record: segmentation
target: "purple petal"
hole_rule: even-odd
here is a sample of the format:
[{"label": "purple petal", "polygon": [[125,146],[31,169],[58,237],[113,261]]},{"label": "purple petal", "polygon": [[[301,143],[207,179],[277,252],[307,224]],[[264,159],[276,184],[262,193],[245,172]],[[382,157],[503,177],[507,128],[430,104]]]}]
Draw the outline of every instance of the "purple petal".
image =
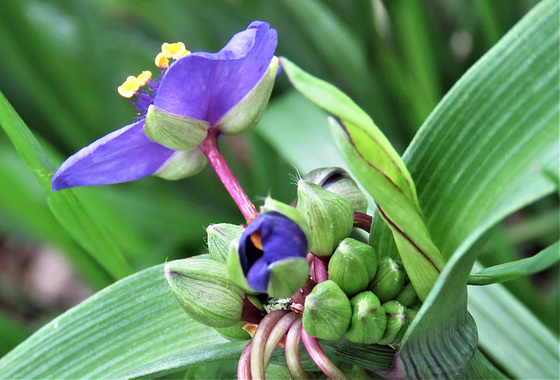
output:
[{"label": "purple petal", "polygon": [[52,179],[52,189],[55,191],[70,187],[82,186],[103,185],[136,180],[153,174],[173,155],[174,151],[151,141],[144,135],[143,128],[144,119],[112,132],[79,151],[67,159],[56,172]]},{"label": "purple petal", "polygon": [[255,86],[265,73],[273,57],[277,42],[277,33],[275,29],[270,29],[269,24],[264,22],[255,21],[246,30],[234,35],[228,44],[217,53],[195,52],[180,59],[172,64],[163,77],[154,100],[154,105],[172,113],[208,121],[212,127]]},{"label": "purple petal", "polygon": [[[241,235],[239,246],[239,251],[241,266],[250,286],[257,291],[266,292],[270,276],[270,265],[276,262],[292,257],[306,257],[308,245],[306,237],[304,233],[298,225],[290,219],[276,212],[267,212],[260,215],[251,222]],[[255,247],[251,239],[251,235],[259,230],[263,249],[262,251]]]}]

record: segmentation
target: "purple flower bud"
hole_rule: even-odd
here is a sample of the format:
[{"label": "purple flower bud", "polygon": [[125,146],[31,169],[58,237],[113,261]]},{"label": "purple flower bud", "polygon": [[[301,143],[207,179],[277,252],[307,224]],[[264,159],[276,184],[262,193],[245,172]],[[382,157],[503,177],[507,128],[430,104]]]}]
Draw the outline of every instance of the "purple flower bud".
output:
[{"label": "purple flower bud", "polygon": [[[306,267],[301,271],[297,270],[290,273],[277,273],[277,275],[285,277],[287,282],[291,282],[295,284],[293,291],[287,289],[288,297],[294,294],[305,282],[307,278],[306,270],[308,270],[306,258],[308,251],[308,244],[305,234],[298,224],[278,212],[266,212],[259,215],[248,225],[241,236],[238,250],[241,267],[250,287],[259,292],[270,292],[270,288],[277,288],[276,284],[269,284],[272,272],[278,267],[284,267],[281,262],[293,261],[301,264]],[[305,273],[303,278],[294,278],[295,272]]]}]

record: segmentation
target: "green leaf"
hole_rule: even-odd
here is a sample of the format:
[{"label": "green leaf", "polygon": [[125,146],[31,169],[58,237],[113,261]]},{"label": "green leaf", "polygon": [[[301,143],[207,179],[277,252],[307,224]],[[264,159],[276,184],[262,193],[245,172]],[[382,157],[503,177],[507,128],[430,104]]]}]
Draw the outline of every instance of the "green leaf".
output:
[{"label": "green leaf", "polygon": [[165,280],[163,265],[158,265],[128,277],[107,288],[50,322],[10,353],[0,360],[0,378],[115,378],[136,376],[175,370],[215,357],[232,357],[242,351],[245,342],[228,342],[212,329],[195,322],[187,317],[177,302]]},{"label": "green leaf", "polygon": [[78,243],[110,274],[116,279],[121,278],[131,273],[130,269],[120,250],[110,238],[88,214],[72,191],[68,189],[52,193],[50,181],[55,169],[54,165],[37,140],[2,94],[0,92],[0,123],[20,155],[34,174],[48,197],[48,204],[60,224],[65,227]]},{"label": "green leaf", "polygon": [[366,113],[362,110],[347,96],[335,87],[305,72],[285,58],[281,58],[281,65],[295,87],[312,101],[324,109],[340,118],[344,126],[344,132],[340,129],[335,121],[331,119],[331,128],[340,151],[353,173],[374,199],[378,209],[392,230],[403,262],[416,291],[421,299],[425,299],[438,276],[444,262],[437,248],[431,240],[418,204],[415,186],[406,167],[387,139]]},{"label": "green leaf", "polygon": [[558,241],[535,255],[529,258],[519,260],[512,262],[494,266],[487,268],[469,276],[468,285],[487,285],[512,280],[522,276],[526,276],[544,270],[549,267],[560,261],[560,245]]},{"label": "green leaf", "polygon": [[[415,377],[457,374],[465,367],[465,356],[460,357],[459,352],[467,344],[471,345],[476,342],[464,332],[466,313],[466,281],[479,251],[475,245],[490,228],[512,212],[552,192],[555,187],[542,174],[538,168],[558,167],[558,120],[559,114],[558,89],[558,1],[544,1],[533,10],[467,73],[444,98],[428,119],[403,157],[419,189],[419,200],[426,214],[426,222],[434,240],[444,256],[450,258],[430,294],[407,333],[406,340],[400,351],[397,367],[405,370],[405,375]],[[558,378],[557,341],[546,334],[532,334],[533,330],[547,331],[533,321],[525,326],[521,320],[512,325],[518,329],[513,331],[503,320],[509,313],[501,313],[499,318],[486,317],[481,334],[481,347],[515,375],[548,378]],[[390,232],[378,214],[372,231],[375,249],[395,251]],[[553,363],[542,365],[540,360],[524,363],[525,369],[517,363],[508,364],[512,357],[533,357],[532,351],[541,352],[543,358]],[[508,347],[499,344],[505,340],[486,339],[483,335],[505,326],[509,328],[501,333],[509,337]],[[426,372],[412,373],[421,366]],[[435,335],[445,339],[429,339]]]}]

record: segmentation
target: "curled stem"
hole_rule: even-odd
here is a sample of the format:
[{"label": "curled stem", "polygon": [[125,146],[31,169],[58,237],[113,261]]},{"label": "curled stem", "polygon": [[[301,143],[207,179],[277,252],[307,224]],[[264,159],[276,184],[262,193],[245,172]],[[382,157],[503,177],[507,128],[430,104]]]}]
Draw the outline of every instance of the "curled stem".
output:
[{"label": "curled stem", "polygon": [[317,339],[309,336],[302,327],[301,332],[303,344],[312,359],[325,375],[332,379],[337,379],[349,380],[339,368],[334,365],[326,355],[323,350],[320,346]]},{"label": "curled stem", "polygon": [[272,330],[266,342],[264,353],[264,364],[265,370],[268,365],[271,358],[273,352],[290,327],[298,317],[295,313],[291,312],[282,317]]},{"label": "curled stem", "polygon": [[250,367],[251,377],[254,379],[265,379],[265,367],[264,354],[266,342],[272,329],[282,317],[288,313],[288,311],[282,310],[274,311],[266,315],[260,323],[253,338],[253,343],[250,354],[251,355],[250,362]]},{"label": "curled stem", "polygon": [[252,344],[252,339],[247,345],[243,351],[241,355],[238,363],[237,372],[237,379],[245,379],[249,380],[251,379],[250,356]]},{"label": "curled stem", "polygon": [[292,377],[297,380],[300,379],[309,379],[302,365],[299,353],[299,345],[301,338],[302,320],[303,319],[299,318],[294,321],[289,330],[286,338],[285,353],[286,363]]},{"label": "curled stem", "polygon": [[201,150],[205,155],[232,198],[247,221],[248,222],[257,212],[255,207],[239,183],[225,159],[219,148],[218,139],[219,135],[218,131],[211,130],[206,138],[199,146]]},{"label": "curled stem", "polygon": [[353,226],[357,228],[359,228],[367,232],[368,233],[370,233],[371,229],[372,221],[373,217],[369,215],[364,213],[358,212],[354,212],[354,221]]}]

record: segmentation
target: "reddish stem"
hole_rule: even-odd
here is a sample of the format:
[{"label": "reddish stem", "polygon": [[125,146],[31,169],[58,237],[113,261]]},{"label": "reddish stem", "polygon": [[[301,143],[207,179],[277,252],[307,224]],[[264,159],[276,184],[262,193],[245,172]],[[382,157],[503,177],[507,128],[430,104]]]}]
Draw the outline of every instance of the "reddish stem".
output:
[{"label": "reddish stem", "polygon": [[252,339],[247,345],[243,351],[241,355],[238,363],[237,374],[237,379],[251,379],[250,362],[250,356],[252,345]]},{"label": "reddish stem", "polygon": [[258,212],[255,207],[237,180],[226,161],[219,148],[218,139],[219,135],[218,131],[211,130],[206,138],[199,146],[201,150],[205,155],[232,198],[237,205],[247,222]]},{"label": "reddish stem", "polygon": [[354,222],[353,226],[357,228],[359,228],[367,232],[368,233],[370,233],[371,229],[372,221],[372,216],[369,215],[364,213],[358,212],[354,212]]},{"label": "reddish stem", "polygon": [[320,346],[317,339],[309,336],[302,327],[301,332],[302,342],[308,353],[317,366],[320,368],[323,373],[331,379],[340,379],[349,380],[340,369],[334,365],[326,355],[323,350]]},{"label": "reddish stem", "polygon": [[309,379],[302,365],[299,353],[299,345],[301,338],[301,333],[302,319],[298,318],[292,325],[289,330],[286,338],[285,355],[287,366],[291,374],[294,379]]}]

